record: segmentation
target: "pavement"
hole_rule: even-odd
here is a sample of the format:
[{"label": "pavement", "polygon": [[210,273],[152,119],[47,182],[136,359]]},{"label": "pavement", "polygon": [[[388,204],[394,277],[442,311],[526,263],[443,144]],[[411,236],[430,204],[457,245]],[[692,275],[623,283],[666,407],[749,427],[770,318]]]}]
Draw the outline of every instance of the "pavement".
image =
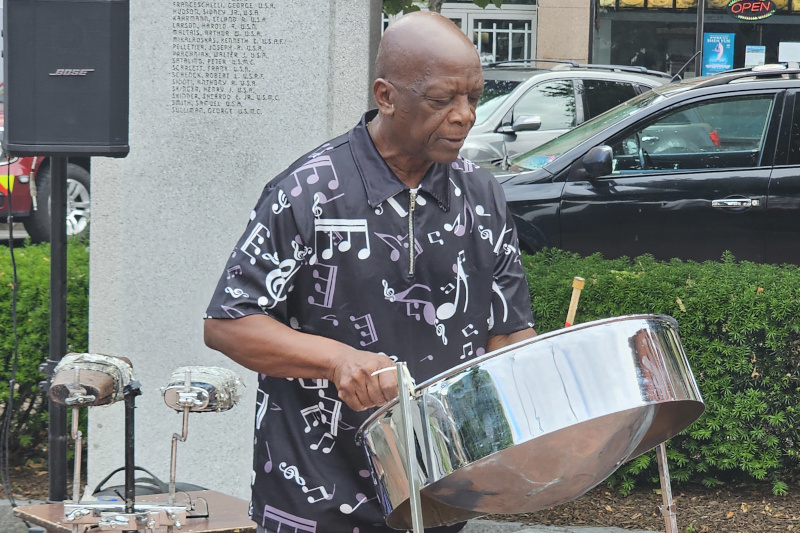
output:
[{"label": "pavement", "polygon": [[[645,530],[625,530],[613,527],[596,527],[574,526],[559,527],[555,526],[530,525],[514,522],[502,522],[489,520],[478,519],[469,521],[467,525],[461,532],[466,533],[653,533]],[[13,514],[13,508],[8,500],[0,500],[0,533],[29,533],[27,525]],[[43,503],[39,501],[24,501],[17,500],[17,506],[35,505]]]}]

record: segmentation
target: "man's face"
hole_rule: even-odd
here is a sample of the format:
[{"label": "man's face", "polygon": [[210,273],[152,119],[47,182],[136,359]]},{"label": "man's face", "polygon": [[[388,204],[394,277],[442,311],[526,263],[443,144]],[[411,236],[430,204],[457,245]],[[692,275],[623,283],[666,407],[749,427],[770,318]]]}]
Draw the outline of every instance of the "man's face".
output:
[{"label": "man's face", "polygon": [[389,80],[397,91],[394,134],[394,144],[403,154],[421,162],[449,163],[456,159],[467,135],[475,120],[475,109],[483,88],[483,76],[477,57],[467,56],[461,59],[452,57],[432,60],[426,65],[425,76],[420,75],[418,81],[410,83]]}]

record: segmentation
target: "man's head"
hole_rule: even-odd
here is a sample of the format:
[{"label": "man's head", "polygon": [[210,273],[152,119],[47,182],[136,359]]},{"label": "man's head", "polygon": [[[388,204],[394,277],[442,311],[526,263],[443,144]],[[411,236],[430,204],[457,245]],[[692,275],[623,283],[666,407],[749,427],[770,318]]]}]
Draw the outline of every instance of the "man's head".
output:
[{"label": "man's head", "polygon": [[387,29],[381,41],[376,62],[377,79],[373,86],[373,93],[380,112],[380,133],[376,143],[382,154],[386,151],[401,158],[407,158],[415,166],[429,166],[434,162],[446,163],[455,160],[467,134],[474,123],[477,101],[483,89],[483,78],[478,54],[473,44],[451,21],[436,13],[422,11],[406,15]]}]

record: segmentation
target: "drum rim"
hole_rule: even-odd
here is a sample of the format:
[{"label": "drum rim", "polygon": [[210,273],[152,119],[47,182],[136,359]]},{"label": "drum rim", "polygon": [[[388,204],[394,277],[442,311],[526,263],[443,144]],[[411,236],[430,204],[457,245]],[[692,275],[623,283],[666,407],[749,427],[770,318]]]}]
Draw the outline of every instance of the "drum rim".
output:
[{"label": "drum rim", "polygon": [[[546,340],[557,336],[576,331],[615,322],[639,320],[659,320],[671,323],[677,332],[678,322],[674,317],[662,314],[632,314],[589,321],[558,329],[526,339],[485,354],[479,357],[460,364],[425,381],[415,387],[413,393],[415,397],[423,390],[435,383],[441,381],[472,367],[516,349],[524,345]],[[357,444],[362,445],[365,433],[369,432],[371,427],[378,419],[382,418],[387,411],[398,404],[398,398],[394,398],[379,408],[363,422],[355,436]]]}]

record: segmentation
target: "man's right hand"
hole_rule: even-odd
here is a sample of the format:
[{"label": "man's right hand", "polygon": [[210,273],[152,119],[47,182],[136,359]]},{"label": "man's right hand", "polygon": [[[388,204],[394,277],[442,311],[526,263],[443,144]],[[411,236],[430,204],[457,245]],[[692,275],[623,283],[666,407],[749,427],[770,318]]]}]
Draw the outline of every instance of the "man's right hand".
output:
[{"label": "man's right hand", "polygon": [[337,389],[339,398],[355,411],[362,411],[369,408],[383,405],[397,396],[397,379],[396,372],[392,370],[382,372],[375,374],[378,370],[389,367],[394,368],[395,364],[390,358],[385,355],[371,352],[361,351],[350,348],[338,357],[337,362],[331,374],[331,380]]}]

